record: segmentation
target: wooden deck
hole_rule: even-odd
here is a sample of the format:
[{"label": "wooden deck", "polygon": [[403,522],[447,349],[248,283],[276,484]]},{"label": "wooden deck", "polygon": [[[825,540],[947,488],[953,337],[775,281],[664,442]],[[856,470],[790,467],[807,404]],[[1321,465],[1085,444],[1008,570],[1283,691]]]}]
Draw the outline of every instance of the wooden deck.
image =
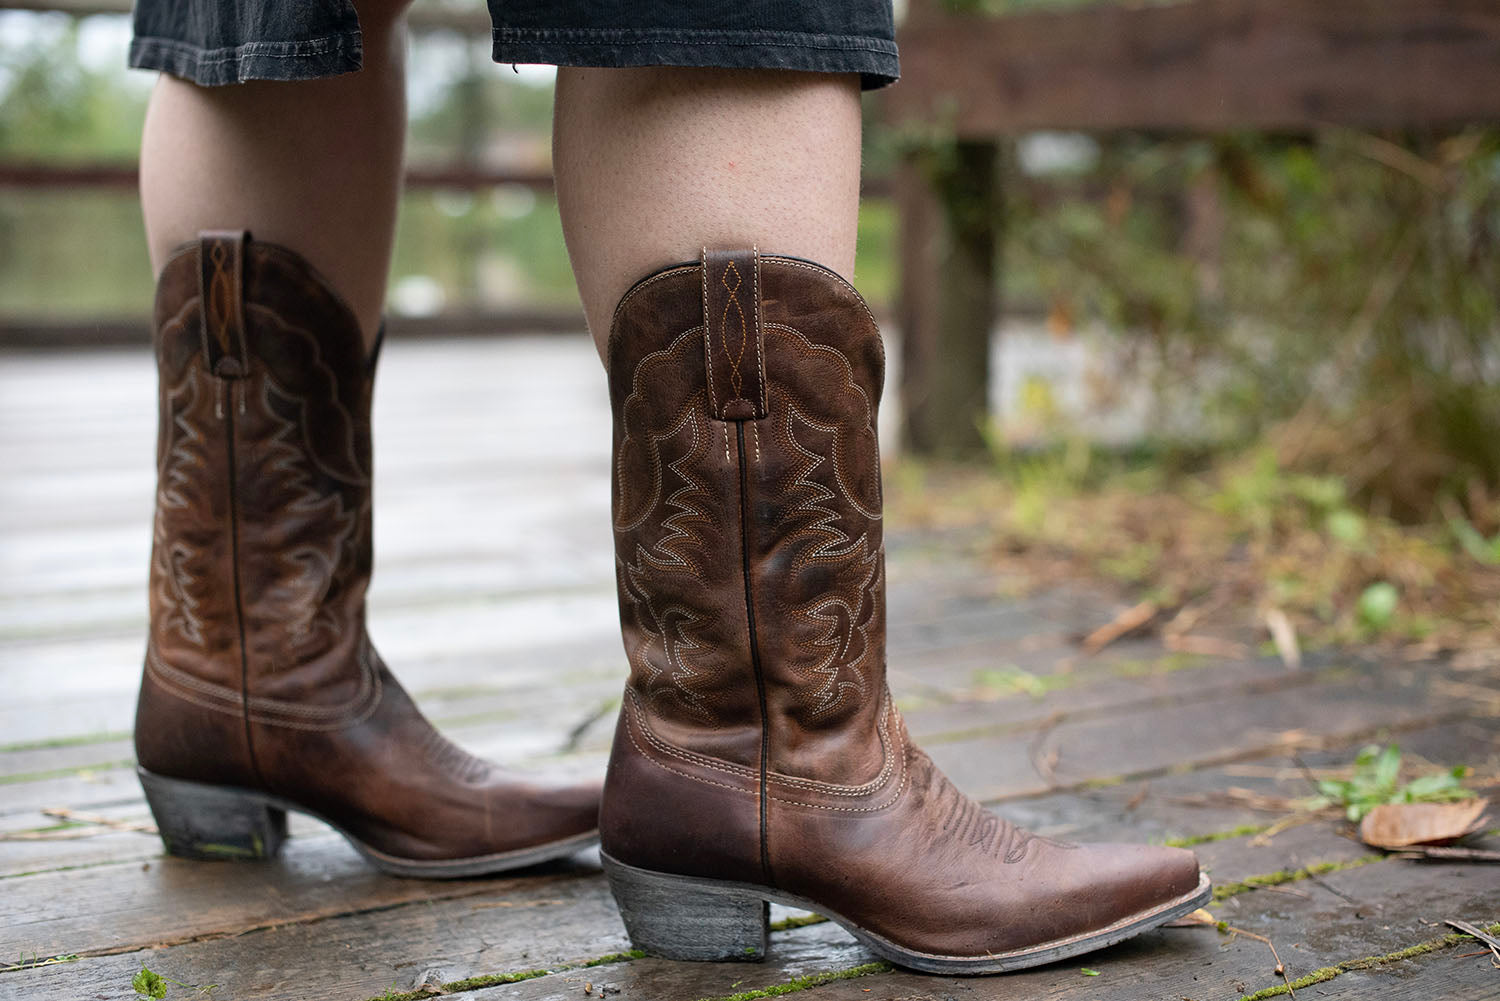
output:
[{"label": "wooden deck", "polygon": [[[514,878],[429,883],[378,876],[327,828],[301,820],[279,860],[267,864],[191,863],[163,857],[131,768],[130,726],[143,641],[151,485],[153,370],[145,352],[0,355],[0,977],[0,998],[133,999],[132,978],[144,965],[173,981],[168,998],[267,999],[369,999],[438,990],[475,1001],[505,998],[687,1001],[804,985],[807,999],[1237,999],[1282,984],[1265,944],[1205,927],[1163,929],[1080,961],[979,980],[919,976],[886,968],[831,923],[804,923],[782,909],[767,963],[690,965],[633,957],[595,859],[588,855]],[[1294,674],[1272,658],[1238,661],[1169,656],[1151,641],[1123,641],[1086,660],[1076,638],[1116,614],[1109,596],[1078,587],[1016,597],[966,540],[918,534],[890,526],[891,681],[913,731],[962,786],[1024,825],[1066,839],[1189,839],[1220,886],[1215,916],[1273,941],[1293,980],[1324,971],[1299,998],[1500,998],[1500,973],[1470,940],[1448,942],[1442,920],[1500,921],[1500,865],[1413,863],[1374,856],[1325,820],[1257,838],[1278,817],[1254,797],[1306,796],[1305,768],[1345,764],[1368,738],[1396,738],[1411,757],[1500,775],[1500,697],[1495,673],[1322,652]],[[391,344],[377,401],[377,577],[371,599],[372,635],[426,711],[469,750],[549,772],[601,771],[623,674],[612,589],[603,380],[583,338]],[[1243,881],[1270,873],[1277,888],[1256,890]]]}]

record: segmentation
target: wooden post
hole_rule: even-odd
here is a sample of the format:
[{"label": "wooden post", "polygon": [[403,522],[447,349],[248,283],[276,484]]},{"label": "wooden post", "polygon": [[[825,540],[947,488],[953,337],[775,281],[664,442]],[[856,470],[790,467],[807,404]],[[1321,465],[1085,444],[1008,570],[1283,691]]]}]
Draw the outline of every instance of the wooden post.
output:
[{"label": "wooden post", "polygon": [[902,260],[901,300],[897,308],[903,335],[903,440],[915,454],[959,458],[982,454],[987,447],[990,336],[998,311],[999,240],[1003,208],[999,176],[1000,144],[997,140],[964,140],[938,150],[912,154],[903,166],[898,195],[901,218]]},{"label": "wooden post", "polygon": [[936,446],[929,429],[932,423],[930,401],[933,395],[932,372],[939,347],[937,310],[940,268],[939,252],[943,234],[940,205],[919,157],[909,153],[901,160],[895,176],[894,195],[898,217],[899,281],[895,311],[901,338],[901,366],[899,391],[901,407],[901,440],[904,448],[918,455],[931,455]]}]

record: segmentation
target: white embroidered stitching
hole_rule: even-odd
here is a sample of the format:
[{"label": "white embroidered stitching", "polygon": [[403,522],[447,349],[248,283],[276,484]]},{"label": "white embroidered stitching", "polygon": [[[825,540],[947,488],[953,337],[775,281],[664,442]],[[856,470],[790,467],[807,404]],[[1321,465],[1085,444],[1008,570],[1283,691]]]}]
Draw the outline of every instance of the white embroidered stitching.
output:
[{"label": "white embroidered stitching", "polygon": [[[643,384],[642,373],[648,364],[669,357],[684,339],[706,328],[694,327],[675,336],[667,346],[647,355],[638,362],[632,375],[631,392],[621,406],[621,421],[625,431],[617,450],[615,465],[617,499],[623,501],[624,477],[624,464],[628,443],[634,438],[628,423],[629,412],[634,401],[649,394]],[[649,498],[643,505],[640,516],[634,520],[624,523],[616,520],[615,529],[621,531],[629,531],[643,523],[655,507],[663,484],[660,456],[652,453],[652,473],[653,483]],[[728,455],[726,440],[726,460]]]}]

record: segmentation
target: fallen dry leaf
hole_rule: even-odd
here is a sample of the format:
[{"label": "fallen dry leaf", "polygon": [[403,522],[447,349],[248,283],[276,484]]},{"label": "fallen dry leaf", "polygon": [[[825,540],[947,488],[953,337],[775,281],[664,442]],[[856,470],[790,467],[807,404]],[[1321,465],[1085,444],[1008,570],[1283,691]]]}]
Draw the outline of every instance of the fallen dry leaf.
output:
[{"label": "fallen dry leaf", "polygon": [[1395,849],[1415,845],[1450,843],[1482,829],[1485,823],[1484,814],[1489,804],[1486,799],[1472,799],[1451,803],[1415,803],[1387,804],[1375,807],[1365,816],[1360,826],[1360,840],[1373,847]]}]

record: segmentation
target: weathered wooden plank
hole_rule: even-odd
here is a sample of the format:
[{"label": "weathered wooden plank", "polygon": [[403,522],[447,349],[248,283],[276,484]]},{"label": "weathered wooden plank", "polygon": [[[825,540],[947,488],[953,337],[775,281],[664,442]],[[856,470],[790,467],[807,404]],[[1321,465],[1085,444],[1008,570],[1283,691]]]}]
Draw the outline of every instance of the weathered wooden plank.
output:
[{"label": "weathered wooden plank", "polygon": [[[1449,950],[1395,963],[1372,970],[1357,970],[1345,973],[1308,991],[1321,1001],[1366,1001],[1377,998],[1387,1001],[1430,1001],[1434,999],[1452,999],[1456,1001],[1493,1001],[1500,998],[1500,977],[1489,960],[1490,954],[1459,959],[1460,949]],[[1465,948],[1462,952],[1471,952],[1480,947],[1476,942],[1475,948]]]},{"label": "weathered wooden plank", "polygon": [[11,892],[0,895],[0,957],[36,952],[42,954],[118,952],[277,925],[304,923],[334,915],[388,908],[405,903],[518,892],[541,892],[542,887],[576,880],[595,869],[586,857],[545,867],[552,875],[542,877],[438,882],[400,879],[379,874],[345,846],[328,837],[286,852],[273,863],[207,864],[163,857],[144,867],[132,863],[37,875],[6,883]]},{"label": "weathered wooden plank", "polygon": [[[430,976],[444,980],[587,959],[621,947],[622,936],[601,879],[585,874],[539,881],[512,880],[494,888],[504,897],[464,898],[402,907],[424,897],[373,900],[355,893],[343,901],[351,916],[329,916],[306,903],[326,891],[284,880],[281,873],[272,872],[282,910],[267,920],[263,902],[245,906],[237,921],[225,913],[226,903],[214,903],[199,921],[189,923],[176,935],[233,934],[228,940],[198,941],[104,962],[89,959],[80,966],[49,971],[38,980],[66,984],[75,991],[113,978],[124,983],[140,962],[190,983],[220,982],[239,996],[286,997],[277,984],[314,992],[329,977],[342,984],[367,980],[368,994],[378,994],[393,983],[404,989]],[[1269,848],[1255,846],[1243,838],[1210,845],[1204,861],[1229,880],[1296,864],[1351,858],[1349,843],[1325,828],[1293,831]],[[775,968],[728,967],[748,984],[760,986],[866,956],[830,926],[788,954],[778,954]],[[172,899],[179,910],[189,914],[204,892],[233,901],[253,866],[198,864],[195,868],[174,874]],[[659,963],[649,974],[652,983],[699,982],[707,974],[703,969]],[[246,971],[245,949],[258,958],[250,969],[276,972],[263,983],[226,982],[225,976]],[[113,879],[102,888],[93,885],[93,908],[111,912],[121,888]],[[547,916],[540,929],[516,939],[510,922],[531,910]],[[100,948],[92,938],[73,938],[67,951],[88,953]],[[372,963],[360,956],[378,943],[386,965]],[[284,927],[245,935],[232,932],[269,923]],[[98,934],[99,926],[85,923],[74,935]],[[418,980],[402,982],[402,969],[418,969]],[[186,879],[199,893],[183,894],[179,882]],[[38,891],[35,880],[22,884],[27,894]],[[345,957],[348,961],[330,967],[329,955]],[[430,884],[442,895],[453,884]],[[171,928],[156,927],[170,944]],[[479,912],[496,909],[493,919]],[[367,912],[381,908],[378,920]],[[525,928],[538,924],[532,915]],[[115,940],[106,948],[121,949]]]},{"label": "weathered wooden plank", "polygon": [[[590,949],[612,949],[607,936],[620,934],[605,906],[607,928],[582,935],[561,910],[550,941],[554,949],[543,963],[534,951],[500,966],[491,943],[511,941],[465,909],[475,906],[467,899],[382,911],[378,934],[363,927],[339,928],[340,922],[365,921],[366,916],[334,917],[287,929],[281,941],[260,932],[215,942],[195,942],[146,954],[148,964],[187,982],[222,982],[225,971],[239,971],[248,967],[239,950],[254,949],[258,970],[266,971],[267,997],[291,996],[273,992],[287,983],[302,991],[314,990],[323,977],[336,976],[369,988],[369,997],[394,984],[402,990],[418,981],[404,979],[411,970],[449,980],[471,975],[545,966],[601,954]],[[1344,861],[1363,857],[1365,850],[1340,836],[1332,823],[1322,822],[1286,831],[1264,846],[1244,836],[1198,846],[1199,854],[1222,883],[1314,862]],[[817,944],[775,961],[784,965],[760,968],[736,966],[715,972],[696,967],[632,967],[641,984],[673,984],[674,992],[644,996],[696,997],[692,992],[675,993],[675,985],[701,984],[702,976],[734,974],[734,980],[711,980],[702,993],[727,993],[737,979],[741,989],[867,959],[839,933],[826,925]],[[1141,817],[1108,801],[1109,789],[1095,797],[1060,793],[1025,803],[1033,815],[1026,820],[1046,833],[1073,835],[1056,829],[1092,807],[1095,817],[1084,825],[1092,839],[1139,838]],[[1434,729],[1408,742],[1410,751],[1445,761],[1491,745],[1495,728],[1489,726],[1469,735],[1456,728]],[[140,960],[140,952],[48,971],[52,984],[125,982]],[[1221,772],[1165,778],[1153,797],[1223,784],[1231,780]],[[1295,770],[1291,762],[1278,759],[1256,774],[1232,781],[1281,790],[1290,780],[1273,776]],[[1261,897],[1274,902],[1310,900],[1318,883],[1293,883],[1295,895],[1264,890],[1237,899],[1236,912]],[[386,963],[329,964],[327,957],[357,954],[377,937]],[[580,991],[583,977],[614,984],[615,974],[603,969],[556,982],[548,989]],[[503,910],[530,907],[524,885],[521,898]],[[293,902],[305,889],[293,886],[282,888]],[[90,970],[83,981],[67,979],[86,975],[65,971]],[[207,865],[210,877],[226,867]],[[603,893],[598,877],[592,878],[595,891]],[[1391,861],[1380,866],[1413,867]]]},{"label": "weathered wooden plank", "polygon": [[1338,672],[1325,672],[1315,683],[1246,694],[1234,694],[1128,712],[1107,712],[1075,720],[1064,719],[1042,733],[1005,733],[996,737],[978,736],[953,742],[929,740],[929,753],[964,789],[987,800],[1040,794],[1058,786],[1117,779],[1265,754],[1280,748],[1316,747],[1326,742],[1345,742],[1376,731],[1417,728],[1474,712],[1469,701],[1433,690],[1434,671],[1362,670],[1340,677]]},{"label": "weathered wooden plank", "polygon": [[1390,128],[1451,125],[1500,119],[1500,11],[1488,0],[1195,0],[1184,3],[1134,6],[1105,4],[1067,10],[995,16],[923,14],[910,18],[901,35],[903,81],[886,96],[896,120],[941,122],[969,138],[1039,129],[1308,129],[1329,124]]}]

